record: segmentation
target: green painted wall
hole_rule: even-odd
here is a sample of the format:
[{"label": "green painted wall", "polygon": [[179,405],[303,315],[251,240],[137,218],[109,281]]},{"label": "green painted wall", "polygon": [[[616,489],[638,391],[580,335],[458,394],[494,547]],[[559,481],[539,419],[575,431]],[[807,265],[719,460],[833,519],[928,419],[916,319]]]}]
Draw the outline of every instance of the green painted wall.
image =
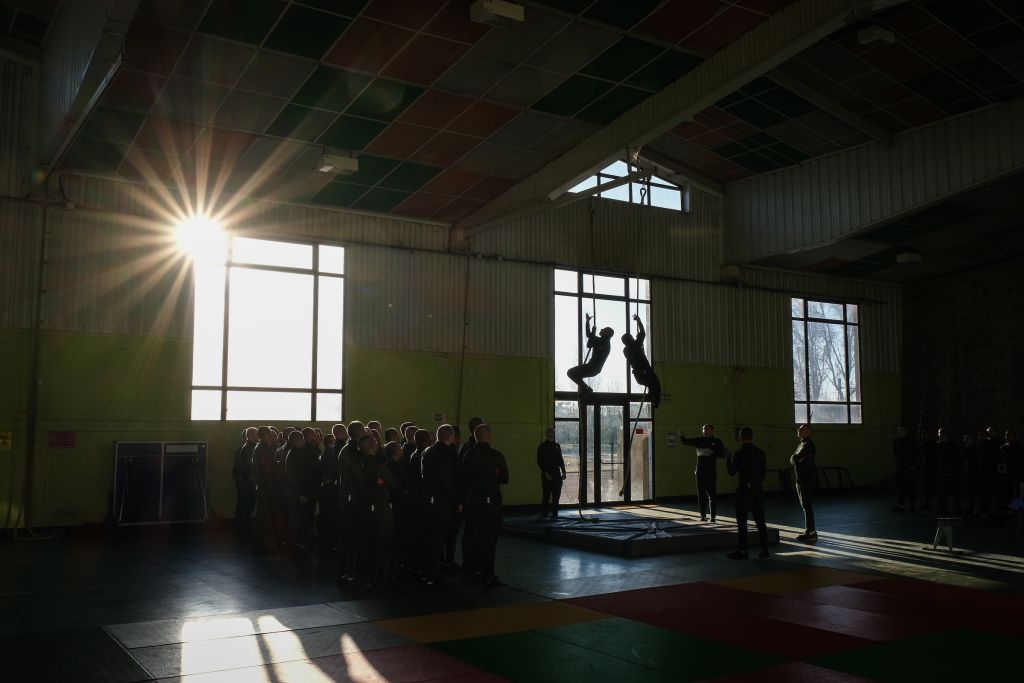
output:
[{"label": "green painted wall", "polygon": [[[37,526],[101,523],[108,515],[112,475],[112,441],[117,440],[203,439],[210,442],[210,502],[217,516],[230,516],[235,502],[229,467],[243,423],[189,422],[188,403],[191,345],[189,341],[47,332],[43,337],[38,454],[35,471],[34,521]],[[721,436],[728,437],[737,424],[750,423],[757,429],[756,442],[769,453],[769,467],[784,467],[794,444],[790,371],[749,368],[737,375],[731,367],[659,366],[668,400],[658,412],[656,428],[656,489],[658,496],[693,495],[693,449],[665,446],[665,432],[679,429],[694,435],[703,421],[715,422]],[[533,503],[538,496],[534,450],[552,416],[552,365],[548,358],[469,357],[464,361],[461,423],[478,414],[495,427],[495,446],[506,454],[512,475],[505,497],[509,504]],[[451,421],[459,410],[459,359],[457,355],[358,349],[346,349],[346,419],[380,419],[389,425],[408,419],[432,426],[434,412]],[[891,426],[897,422],[900,378],[892,373],[864,375],[865,425],[817,428],[820,463],[848,466],[858,484],[868,484],[888,475]],[[25,331],[0,330],[0,357],[14,361],[0,377],[0,430],[14,431],[14,449],[0,452],[0,493],[5,503],[22,480],[25,446],[24,417],[31,338]],[[48,450],[45,433],[52,430],[77,432],[74,449]],[[0,504],[0,524],[7,518],[7,506]]]}]

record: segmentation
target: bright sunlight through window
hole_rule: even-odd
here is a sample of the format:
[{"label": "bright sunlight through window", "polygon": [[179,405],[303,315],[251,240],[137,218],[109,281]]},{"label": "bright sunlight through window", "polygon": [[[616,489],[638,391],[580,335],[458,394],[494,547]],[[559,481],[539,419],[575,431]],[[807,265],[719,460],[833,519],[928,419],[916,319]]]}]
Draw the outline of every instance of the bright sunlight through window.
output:
[{"label": "bright sunlight through window", "polygon": [[344,306],[344,249],[339,246],[235,237],[227,239],[208,218],[184,222],[178,232],[180,247],[191,256],[194,264],[195,304],[191,415],[193,420],[249,420],[340,421],[342,417],[343,320]]},{"label": "bright sunlight through window", "polygon": [[[647,179],[600,191],[597,196],[624,202],[671,209],[679,211],[689,210],[689,199],[688,192],[669,181],[655,175]],[[574,193],[582,192],[629,175],[631,169],[624,161],[615,161],[595,175],[587,178],[568,191]]]}]

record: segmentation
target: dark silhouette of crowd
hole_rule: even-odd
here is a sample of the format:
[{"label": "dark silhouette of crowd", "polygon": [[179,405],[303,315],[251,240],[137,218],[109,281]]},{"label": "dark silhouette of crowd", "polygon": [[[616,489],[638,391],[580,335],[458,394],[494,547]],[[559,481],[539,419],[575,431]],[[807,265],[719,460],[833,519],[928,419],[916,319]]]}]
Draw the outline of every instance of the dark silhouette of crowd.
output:
[{"label": "dark silhouette of crowd", "polygon": [[[508,483],[509,475],[505,457],[491,445],[493,432],[479,417],[469,421],[471,437],[461,444],[457,428],[445,423],[432,432],[408,422],[385,430],[379,421],[336,424],[328,435],[315,428],[250,427],[243,431],[244,442],[236,453],[232,472],[237,488],[236,531],[240,538],[251,541],[257,555],[282,554],[300,558],[312,553],[338,556],[338,582],[386,590],[411,577],[426,590],[445,584],[444,574],[460,573],[462,581],[471,585],[500,585],[495,569],[495,552],[501,520],[501,485]],[[454,555],[462,531],[461,566]]]},{"label": "dark silhouette of crowd", "polygon": [[998,514],[1020,505],[1024,479],[1024,449],[1013,430],[1006,430],[1001,439],[992,427],[955,439],[945,427],[939,427],[934,438],[922,431],[916,441],[901,426],[892,445],[896,469],[895,479],[898,501],[892,512],[936,511],[939,515],[981,515]]}]

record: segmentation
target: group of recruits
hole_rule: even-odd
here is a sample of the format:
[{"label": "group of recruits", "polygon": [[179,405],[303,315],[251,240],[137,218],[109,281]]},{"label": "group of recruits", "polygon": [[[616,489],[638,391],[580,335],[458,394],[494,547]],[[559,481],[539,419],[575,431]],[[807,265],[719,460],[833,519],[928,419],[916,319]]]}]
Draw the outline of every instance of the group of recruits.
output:
[{"label": "group of recruits", "polygon": [[[738,477],[735,499],[738,540],[738,548],[726,556],[732,559],[747,559],[747,525],[749,517],[753,517],[759,533],[760,549],[759,557],[768,558],[768,538],[765,517],[763,483],[766,472],[766,453],[753,444],[754,430],[748,426],[741,427],[737,432],[739,447],[735,453],[729,451],[721,440],[714,435],[714,425],[704,424],[701,437],[688,438],[680,434],[681,443],[695,447],[697,455],[695,476],[701,520],[715,522],[717,511],[717,458],[726,459],[728,474]],[[812,542],[817,540],[813,503],[814,493],[817,485],[816,448],[811,438],[811,426],[804,423],[797,428],[798,445],[790,458],[796,477],[796,490],[805,518],[805,531],[796,537],[799,541]]]},{"label": "group of recruits", "polygon": [[[257,553],[289,552],[300,556],[315,548],[322,552],[339,551],[339,580],[379,589],[387,587],[401,570],[415,574],[426,589],[442,583],[441,571],[461,571],[463,582],[480,585],[498,585],[494,561],[502,505],[501,486],[509,482],[509,471],[503,454],[492,447],[492,429],[478,417],[469,422],[471,437],[460,446],[457,428],[444,423],[433,433],[409,423],[383,430],[379,421],[336,424],[326,436],[315,428],[250,427],[244,431],[245,441],[236,453],[233,474],[237,489],[236,530],[241,538],[251,538]],[[456,541],[462,524],[462,567],[455,560]]]},{"label": "group of recruits", "polygon": [[[955,513],[983,514],[1006,509],[1010,501],[1021,498],[1024,487],[1024,449],[1013,430],[1006,430],[1001,443],[992,426],[973,434],[965,434],[958,443],[943,426],[938,428],[934,440],[922,433],[916,442],[903,427],[899,427],[892,446],[896,469],[896,483],[898,502],[892,511],[900,512],[917,510],[916,486],[919,479],[923,487],[924,500],[920,510],[931,510],[934,501],[940,515]],[[966,510],[962,505],[961,493],[967,496]]]}]

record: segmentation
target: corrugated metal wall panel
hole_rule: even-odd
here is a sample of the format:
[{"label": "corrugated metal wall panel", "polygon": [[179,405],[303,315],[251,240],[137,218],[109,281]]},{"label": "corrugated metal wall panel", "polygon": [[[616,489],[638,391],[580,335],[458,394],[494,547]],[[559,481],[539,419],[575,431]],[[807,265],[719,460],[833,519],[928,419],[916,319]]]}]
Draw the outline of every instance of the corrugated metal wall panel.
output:
[{"label": "corrugated metal wall panel", "polygon": [[462,348],[465,258],[451,255],[359,245],[346,248],[346,343],[357,347],[398,350],[456,353]]},{"label": "corrugated metal wall panel", "polygon": [[469,354],[521,357],[547,357],[552,353],[552,272],[550,267],[532,264],[516,263],[470,258],[469,304],[466,349]]},{"label": "corrugated metal wall panel", "polygon": [[788,316],[790,296],[812,296],[860,304],[862,370],[877,372],[899,372],[901,365],[902,315],[902,289],[896,285],[791,273],[766,269],[744,268],[741,272],[741,280],[746,285],[778,291],[778,302],[771,305],[780,307],[770,312],[752,311],[758,319],[752,327],[758,329],[757,325],[774,325],[776,320],[783,320],[787,363],[788,359]]},{"label": "corrugated metal wall panel", "polygon": [[[268,202],[247,202],[239,206],[229,218],[239,231],[280,238],[289,236],[319,238],[332,241],[394,245],[411,248],[442,251],[448,249],[448,226],[388,217],[338,211],[307,206]],[[147,186],[101,178],[68,174],[63,176],[66,195],[79,206],[141,216],[174,215],[183,211],[177,206],[168,206],[167,195]]]},{"label": "corrugated metal wall panel", "polygon": [[606,199],[581,200],[560,209],[538,214],[475,236],[471,239],[472,251],[518,259],[619,272],[701,279],[717,279],[722,258],[721,217],[722,202],[718,197],[693,189],[690,213],[644,207]]},{"label": "corrugated metal wall panel", "polygon": [[8,197],[19,197],[27,194],[32,163],[32,126],[35,119],[36,104],[32,96],[35,90],[36,68],[0,57],[0,195]]},{"label": "corrugated metal wall panel", "polygon": [[813,247],[849,235],[861,229],[941,200],[945,197],[1024,166],[1024,100],[1015,100],[897,135],[890,148],[874,143],[809,161],[804,164],[730,184],[727,199],[729,222],[726,251],[731,261],[741,261]]},{"label": "corrugated metal wall panel", "polygon": [[0,252],[4,261],[0,273],[0,328],[32,328],[38,276],[41,220],[41,208],[38,204],[0,199]]},{"label": "corrugated metal wall panel", "polygon": [[46,285],[42,316],[43,328],[82,332],[163,337],[183,337],[191,333],[190,307],[192,283],[186,261],[177,255],[174,243],[168,237],[139,225],[100,214],[49,209]]}]

